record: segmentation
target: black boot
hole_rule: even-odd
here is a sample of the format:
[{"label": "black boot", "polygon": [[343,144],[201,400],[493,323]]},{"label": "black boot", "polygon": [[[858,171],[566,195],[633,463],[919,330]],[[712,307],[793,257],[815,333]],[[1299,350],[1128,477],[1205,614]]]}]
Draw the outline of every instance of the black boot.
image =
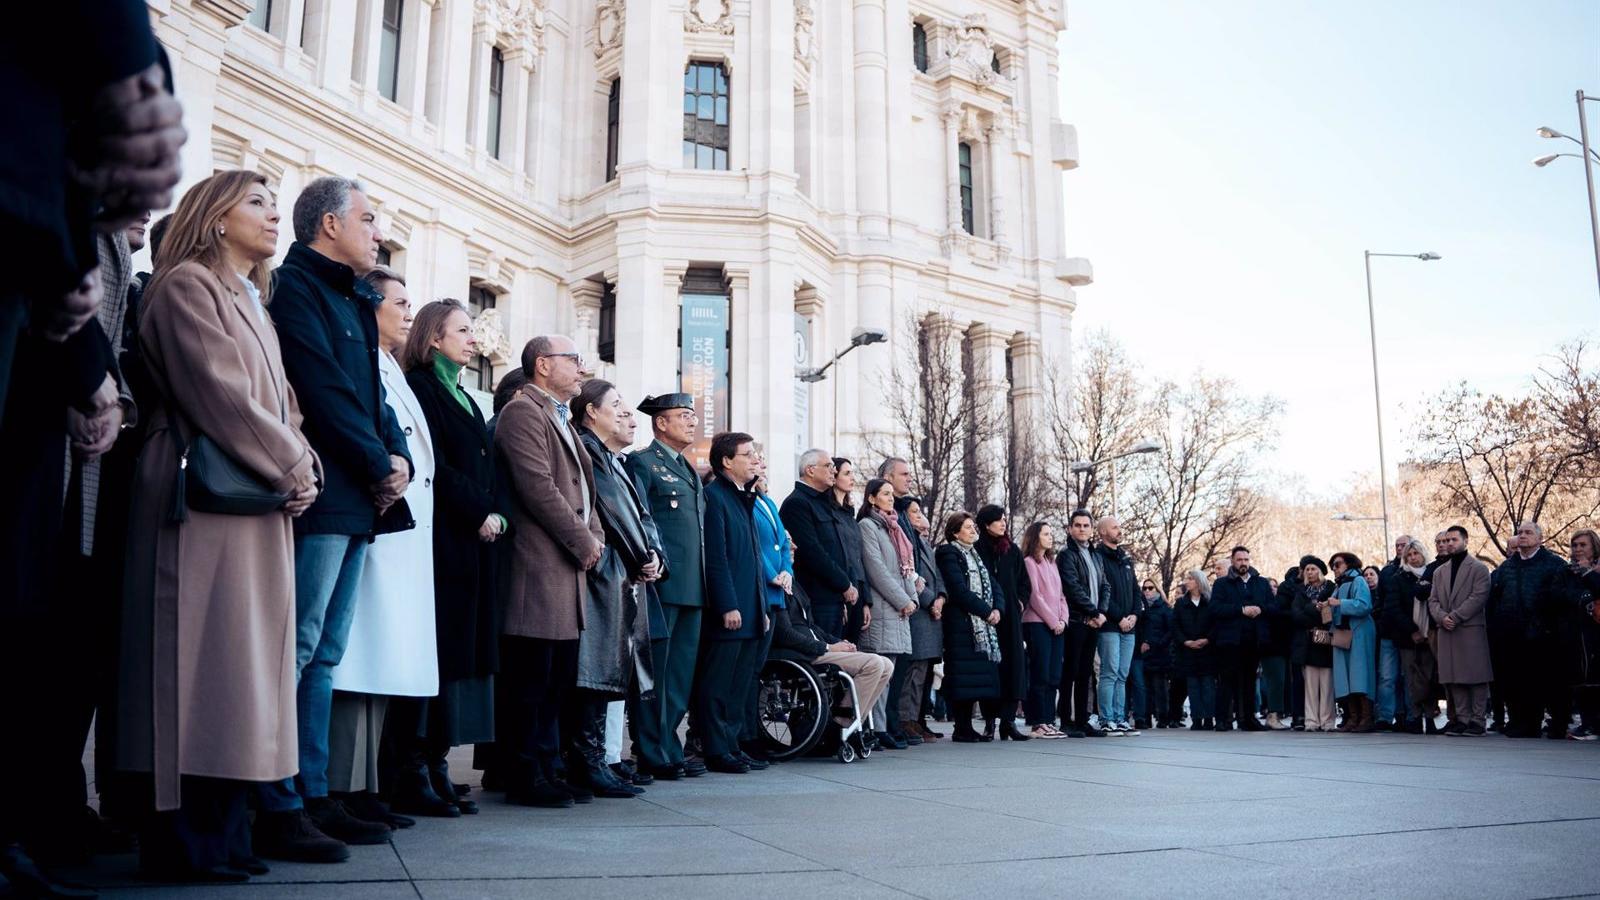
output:
[{"label": "black boot", "polygon": [[447,818],[457,818],[462,814],[456,805],[448,802],[439,796],[434,789],[428,766],[418,758],[409,766],[398,771],[388,791],[391,808],[396,812],[408,815]]},{"label": "black boot", "polygon": [[443,801],[455,807],[462,815],[475,815],[480,810],[475,802],[464,798],[457,793],[449,773],[448,764],[442,752],[431,754],[427,764],[428,777],[435,794]]}]

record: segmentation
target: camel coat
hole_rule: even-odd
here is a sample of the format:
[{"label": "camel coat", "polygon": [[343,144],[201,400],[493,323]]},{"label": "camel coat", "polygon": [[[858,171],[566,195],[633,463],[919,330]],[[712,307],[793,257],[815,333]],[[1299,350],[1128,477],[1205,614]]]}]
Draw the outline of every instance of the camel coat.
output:
[{"label": "camel coat", "polygon": [[122,724],[117,751],[125,769],[154,773],[156,809],[177,809],[181,774],[257,782],[280,780],[297,772],[293,534],[290,516],[280,511],[258,516],[217,515],[188,510],[185,522],[172,521],[174,490],[179,477],[177,427],[186,439],[200,430],[232,458],[279,490],[303,490],[315,479],[317,460],[300,428],[301,415],[284,373],[275,327],[234,276],[223,278],[196,263],[185,263],[158,274],[146,292],[138,337],[160,400],[148,406],[148,439],[137,463],[131,508],[120,667]]},{"label": "camel coat", "polygon": [[[1433,570],[1428,612],[1436,625],[1432,636],[1437,662],[1438,681],[1442,684],[1486,684],[1494,680],[1485,620],[1485,607],[1490,593],[1491,573],[1483,562],[1468,554],[1452,578],[1452,565],[1448,560]],[[1458,622],[1454,630],[1448,631],[1440,624],[1448,614]]]},{"label": "camel coat", "polygon": [[582,562],[605,544],[601,521],[595,509],[595,482],[588,453],[582,450],[579,434],[570,421],[563,430],[557,425],[552,398],[529,383],[503,408],[496,420],[493,449],[507,473],[511,548],[500,569],[504,635],[549,640],[578,640],[588,585]]}]

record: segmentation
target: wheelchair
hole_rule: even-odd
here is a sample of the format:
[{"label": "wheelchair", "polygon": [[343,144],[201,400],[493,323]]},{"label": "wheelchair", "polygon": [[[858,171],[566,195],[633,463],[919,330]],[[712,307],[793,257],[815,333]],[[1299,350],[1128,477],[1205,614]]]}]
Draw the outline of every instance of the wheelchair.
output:
[{"label": "wheelchair", "polygon": [[[802,655],[791,651],[773,650],[759,675],[757,705],[762,746],[774,760],[785,761],[804,756],[833,756],[845,765],[870,755],[875,746],[869,711],[861,711],[854,680],[837,666],[815,664]],[[853,720],[848,726],[840,726],[834,716],[850,714]]]}]

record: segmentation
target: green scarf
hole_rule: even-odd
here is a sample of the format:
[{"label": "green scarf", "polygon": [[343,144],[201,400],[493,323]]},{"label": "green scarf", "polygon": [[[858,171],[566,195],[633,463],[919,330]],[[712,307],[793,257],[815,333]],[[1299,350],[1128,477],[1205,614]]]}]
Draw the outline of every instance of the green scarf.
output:
[{"label": "green scarf", "polygon": [[472,407],[464,389],[459,385],[459,376],[463,366],[450,360],[436,350],[433,355],[433,369],[436,376],[446,387],[448,392],[465,411],[472,412]]}]

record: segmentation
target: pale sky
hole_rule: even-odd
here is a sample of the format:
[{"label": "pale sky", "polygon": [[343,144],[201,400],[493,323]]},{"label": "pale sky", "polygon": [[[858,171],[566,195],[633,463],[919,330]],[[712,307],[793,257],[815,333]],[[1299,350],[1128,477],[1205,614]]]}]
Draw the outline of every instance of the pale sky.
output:
[{"label": "pale sky", "polygon": [[[1600,95],[1600,0],[1068,0],[1069,29],[1061,37],[1062,116],[1079,129],[1080,168],[1064,174],[1068,254],[1091,259],[1096,283],[1078,290],[1077,332],[1107,327],[1152,374],[1180,378],[1201,366],[1286,402],[1273,468],[1319,492],[1337,491],[1354,476],[1376,476],[1377,454],[1362,251],[1438,252],[1444,260],[1375,259],[1372,265],[1390,473],[1409,443],[1412,418],[1426,396],[1462,378],[1494,390],[1514,389],[1564,340],[1600,333],[1600,302],[1582,171],[1576,158],[1535,169],[1533,157],[1578,147],[1534,135],[1541,124],[1577,135],[1576,89]],[[1600,103],[1588,103],[1592,138],[1600,145]]]}]

